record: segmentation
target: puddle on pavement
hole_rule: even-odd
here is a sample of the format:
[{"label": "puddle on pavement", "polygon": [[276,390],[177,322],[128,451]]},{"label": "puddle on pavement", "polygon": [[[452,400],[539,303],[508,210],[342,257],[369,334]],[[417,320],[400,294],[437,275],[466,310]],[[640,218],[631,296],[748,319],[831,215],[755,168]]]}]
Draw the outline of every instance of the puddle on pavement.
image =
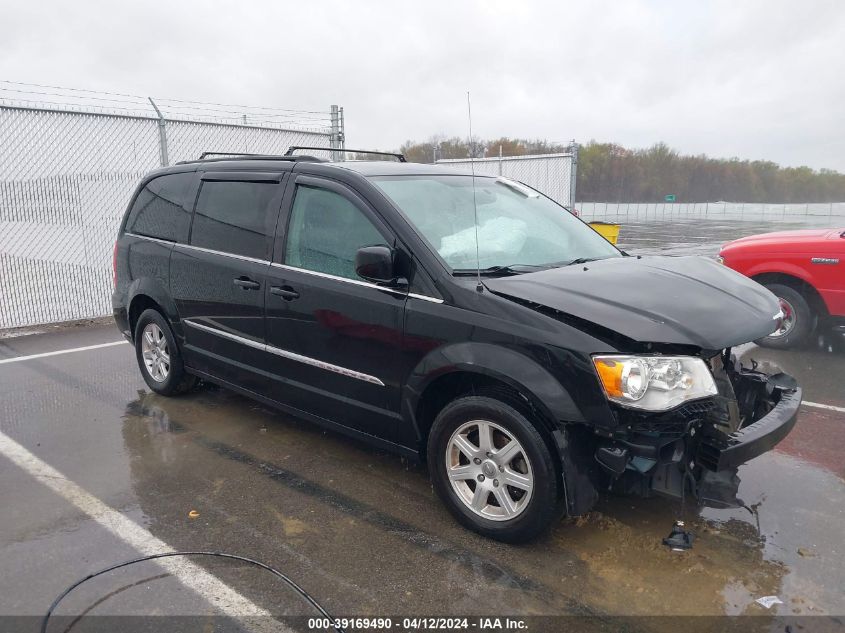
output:
[{"label": "puddle on pavement", "polygon": [[[331,530],[364,534],[382,528],[407,541],[430,538],[435,544],[429,552],[459,541],[447,605],[459,605],[472,598],[467,586],[466,557],[480,555],[478,566],[491,563],[538,582],[539,588],[527,589],[516,582],[498,586],[497,604],[515,613],[561,613],[572,597],[605,613],[625,615],[814,614],[845,614],[845,603],[840,588],[845,585],[844,519],[845,487],[841,478],[819,466],[780,452],[766,455],[740,469],[740,496],[759,509],[761,534],[753,516],[745,510],[699,511],[688,502],[685,520],[697,537],[692,551],[674,552],[662,545],[680,508],[677,500],[605,496],[587,517],[563,520],[546,538],[525,546],[513,547],[485,541],[457,528],[440,508],[423,517],[421,510],[435,503],[423,468],[275,412],[222,389],[204,387],[185,398],[167,399],[139,391],[139,399],[129,405],[124,421],[124,439],[132,459],[133,477],[147,489],[140,496],[166,492],[168,469],[193,468],[192,463],[178,465],[188,452],[215,442],[288,470],[368,507],[357,516],[337,514],[335,504]],[[265,503],[255,505],[288,546],[307,549],[309,540],[326,537],[327,523],[313,526],[307,510],[279,510]],[[175,519],[152,503],[144,507],[151,526],[164,526]],[[373,508],[411,528],[366,524]],[[340,569],[356,569],[374,562],[357,554],[335,562]],[[785,603],[768,611],[753,602],[757,597],[777,594]],[[415,588],[409,586],[399,597],[413,605]],[[231,482],[211,481],[211,488],[231,487]],[[313,499],[315,507],[326,500]]]},{"label": "puddle on pavement", "polygon": [[616,614],[633,615],[663,614],[668,615],[742,613],[764,613],[748,607],[754,597],[778,593],[786,568],[776,560],[766,560],[763,555],[763,545],[754,527],[741,521],[715,524],[691,513],[686,513],[686,526],[696,537],[692,551],[674,552],[662,544],[661,539],[669,534],[679,503],[669,500],[656,499],[604,498],[595,511],[582,518],[566,520],[553,536],[558,547],[574,549],[590,570],[585,578],[571,577],[570,582],[590,584],[591,591],[605,611]]},{"label": "puddle on pavement", "polygon": [[672,255],[699,255],[715,257],[723,244],[741,237],[769,232],[813,228],[836,228],[842,221],[842,217],[807,217],[784,219],[745,217],[730,214],[723,219],[712,216],[704,217],[672,216],[645,218],[627,217],[623,214],[607,219],[620,224],[619,247],[633,254]]},{"label": "puddle on pavement", "polygon": [[[600,580],[596,593],[605,609],[613,613],[710,614],[845,614],[845,569],[845,461],[841,455],[845,440],[845,416],[839,413],[804,407],[791,434],[771,453],[762,456],[741,468],[739,497],[758,510],[761,531],[758,536],[756,518],[745,509],[691,511],[686,514],[687,525],[698,537],[690,552],[671,552],[659,540],[668,534],[680,503],[671,500],[604,497],[593,514],[574,521],[579,530],[556,529],[555,539],[563,547],[573,547],[590,568],[590,576],[577,582]],[[805,399],[843,405],[842,377],[845,373],[845,340],[838,334],[822,333],[802,350],[780,351],[749,345],[737,350],[744,363],[753,359],[769,370],[777,368],[795,376],[805,389]],[[754,602],[758,597],[777,594],[785,602],[768,611]],[[673,599],[675,587],[681,587],[683,600]]]},{"label": "puddle on pavement", "polygon": [[763,348],[750,343],[734,349],[746,366],[753,361],[761,363],[761,369],[783,371],[795,377],[804,391],[804,400],[831,405],[845,406],[845,385],[842,380],[845,375],[845,333],[823,328],[799,349],[783,350]]},{"label": "puddle on pavement", "polygon": [[[571,576],[572,583],[588,583],[597,602],[605,611],[616,614],[638,614],[823,615],[844,614],[845,558],[845,483],[836,475],[777,451],[758,459],[740,469],[740,495],[759,512],[761,532],[757,531],[756,519],[747,509],[721,510],[693,508],[685,514],[686,526],[697,536],[692,550],[677,553],[660,544],[677,516],[679,502],[670,500],[603,497],[595,511],[582,518],[566,520],[552,535],[557,546],[574,550],[590,571],[585,577]],[[784,603],[768,611],[754,602],[758,597],[778,595]]]}]

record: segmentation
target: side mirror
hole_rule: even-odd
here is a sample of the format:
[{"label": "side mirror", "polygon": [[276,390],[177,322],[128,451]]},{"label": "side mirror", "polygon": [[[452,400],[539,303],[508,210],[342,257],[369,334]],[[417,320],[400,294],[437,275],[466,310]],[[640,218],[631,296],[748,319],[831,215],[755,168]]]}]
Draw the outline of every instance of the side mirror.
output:
[{"label": "side mirror", "polygon": [[357,250],[355,257],[355,270],[360,277],[368,281],[376,283],[395,283],[397,278],[394,261],[394,251],[385,245],[363,247]]}]

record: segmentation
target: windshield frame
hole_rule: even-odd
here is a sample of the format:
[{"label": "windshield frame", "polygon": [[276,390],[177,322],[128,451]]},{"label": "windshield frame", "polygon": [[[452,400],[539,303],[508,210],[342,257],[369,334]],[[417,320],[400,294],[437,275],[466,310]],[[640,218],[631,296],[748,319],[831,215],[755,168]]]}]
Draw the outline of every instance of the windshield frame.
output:
[{"label": "windshield frame", "polygon": [[[416,180],[422,178],[473,178],[480,181],[511,181],[536,193],[539,197],[552,203],[574,220],[580,222],[583,228],[599,236],[615,253],[608,257],[626,257],[626,253],[607,240],[579,216],[574,215],[568,208],[535,188],[520,181],[495,175],[473,175],[466,173],[438,173],[434,174],[422,172],[418,173],[373,175],[365,177],[375,189],[399,215],[422,244],[427,248],[429,252],[451,277],[459,277],[468,276],[470,272],[475,275],[478,268],[455,268],[449,264],[437,249],[398,203],[383,189],[379,185],[379,181]],[[567,265],[569,261],[560,261],[542,265],[528,264],[538,270],[561,267]],[[521,262],[509,262],[509,265],[519,266]],[[482,275],[486,267],[481,267]],[[506,274],[525,274],[521,272]]]}]

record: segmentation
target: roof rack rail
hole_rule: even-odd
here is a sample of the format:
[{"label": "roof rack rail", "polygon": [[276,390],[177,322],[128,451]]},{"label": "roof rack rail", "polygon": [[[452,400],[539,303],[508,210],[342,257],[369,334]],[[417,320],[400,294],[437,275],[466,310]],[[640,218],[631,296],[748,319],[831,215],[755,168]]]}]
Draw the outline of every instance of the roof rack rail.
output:
[{"label": "roof rack rail", "polygon": [[284,155],[293,157],[295,151],[304,150],[315,150],[336,152],[349,153],[358,153],[385,156],[390,156],[396,158],[400,162],[407,162],[405,156],[401,153],[354,149],[346,149],[304,146],[290,146]]},{"label": "roof rack rail", "polygon": [[328,162],[327,160],[315,156],[305,155],[294,156],[286,155],[275,155],[229,152],[212,152],[203,152],[197,160],[190,160],[180,161],[175,164],[189,164],[199,162],[214,162],[234,160],[271,160],[301,162]]}]

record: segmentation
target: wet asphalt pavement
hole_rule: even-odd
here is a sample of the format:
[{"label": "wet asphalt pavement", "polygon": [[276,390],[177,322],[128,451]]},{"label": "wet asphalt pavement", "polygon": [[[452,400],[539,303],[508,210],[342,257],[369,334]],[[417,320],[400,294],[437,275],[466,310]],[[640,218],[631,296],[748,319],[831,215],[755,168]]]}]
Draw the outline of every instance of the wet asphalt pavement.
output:
[{"label": "wet asphalt pavement", "polygon": [[621,224],[619,247],[633,254],[678,255],[697,255],[715,257],[722,244],[743,237],[767,232],[845,226],[845,217],[785,217],[780,219],[740,218],[736,215],[723,215],[715,214],[706,218],[683,216],[673,216],[644,218],[638,217],[627,219],[624,215],[611,217],[607,221]]},{"label": "wet asphalt pavement", "polygon": [[[845,412],[805,405],[793,433],[774,450],[740,469],[740,497],[758,513],[759,521],[747,510],[699,510],[688,504],[685,519],[698,538],[691,552],[671,552],[661,545],[679,511],[677,501],[605,496],[589,516],[564,520],[542,539],[518,548],[484,539],[459,527],[435,497],[423,467],[311,426],[214,386],[201,386],[180,399],[152,395],[141,378],[130,345],[119,345],[0,365],[0,431],[109,506],[176,549],[225,551],[258,559],[289,574],[335,615],[461,614],[466,615],[596,615],[845,614]],[[40,615],[66,585],[95,569],[136,556],[138,551],[0,454],[0,615]],[[209,614],[213,607],[151,562],[92,581],[70,596],[59,611],[69,614]],[[845,408],[845,341],[826,335],[803,351],[775,352],[749,345],[739,350],[744,359],[774,364],[798,378],[808,402]],[[196,561],[259,606],[276,613],[313,614],[294,593],[261,571],[227,561]],[[0,340],[0,360],[120,340],[114,326],[99,326]],[[681,234],[658,235],[653,227],[623,227],[622,246],[634,252],[690,251],[713,255],[722,236],[711,228],[709,240],[695,238],[697,226],[680,227]],[[766,611],[754,599],[776,594],[784,603]],[[724,228],[728,239],[738,236],[737,226]]]}]

